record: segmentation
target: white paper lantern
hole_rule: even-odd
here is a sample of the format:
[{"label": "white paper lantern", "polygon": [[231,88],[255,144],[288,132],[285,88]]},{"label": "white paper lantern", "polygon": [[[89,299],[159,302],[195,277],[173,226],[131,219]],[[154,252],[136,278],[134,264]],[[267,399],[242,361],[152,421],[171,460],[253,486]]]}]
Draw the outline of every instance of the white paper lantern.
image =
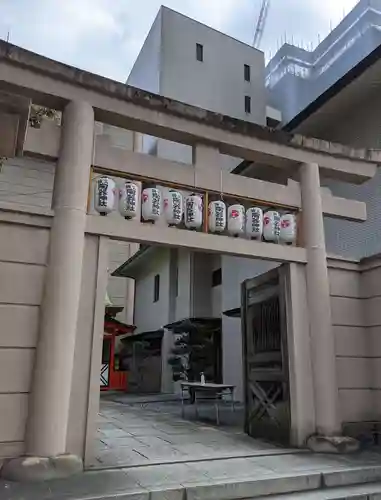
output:
[{"label": "white paper lantern", "polygon": [[280,220],[280,238],[281,242],[288,244],[294,243],[296,239],[297,230],[296,219],[293,214],[283,214]]},{"label": "white paper lantern", "polygon": [[245,210],[244,205],[237,204],[229,206],[228,211],[228,233],[234,236],[238,236],[244,233],[245,225]]},{"label": "white paper lantern", "polygon": [[138,214],[139,210],[139,186],[132,182],[126,180],[123,185],[119,192],[120,193],[119,200],[119,211],[121,215],[127,219],[131,219],[135,218]]},{"label": "white paper lantern", "polygon": [[252,207],[247,210],[246,215],[246,234],[252,239],[261,239],[263,232],[263,212],[261,208],[257,207]]},{"label": "white paper lantern", "polygon": [[155,188],[145,188],[142,193],[142,216],[145,221],[149,221],[153,222],[157,221],[160,217],[161,213],[161,193],[159,189]]},{"label": "white paper lantern", "polygon": [[213,201],[209,203],[208,212],[208,226],[210,231],[214,233],[220,233],[224,231],[226,227],[226,207],[225,203],[221,200],[216,200],[218,201]]},{"label": "white paper lantern", "polygon": [[191,194],[185,198],[184,216],[185,226],[190,229],[197,229],[202,226],[203,218],[203,202],[201,196],[195,194]]},{"label": "white paper lantern", "polygon": [[263,219],[263,236],[266,241],[278,242],[280,233],[280,214],[275,211],[269,211],[264,214]]},{"label": "white paper lantern", "polygon": [[105,176],[103,176],[96,179],[94,187],[94,208],[100,215],[105,216],[112,212],[115,208],[116,194],[116,185],[113,179],[109,178]]},{"label": "white paper lantern", "polygon": [[181,193],[174,190],[170,190],[165,196],[163,201],[164,213],[166,222],[171,226],[180,224],[182,220],[183,212],[183,198]]}]

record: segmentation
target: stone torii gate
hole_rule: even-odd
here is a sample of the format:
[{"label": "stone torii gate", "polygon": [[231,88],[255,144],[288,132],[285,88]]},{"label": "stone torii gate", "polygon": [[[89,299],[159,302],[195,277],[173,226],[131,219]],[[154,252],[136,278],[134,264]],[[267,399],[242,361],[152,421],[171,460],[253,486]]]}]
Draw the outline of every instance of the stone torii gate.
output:
[{"label": "stone torii gate", "polygon": [[[24,155],[57,161],[52,211],[49,215],[50,243],[43,301],[41,305],[39,333],[27,420],[25,457],[14,458],[2,468],[5,476],[21,479],[39,474],[43,477],[75,471],[82,467],[86,445],[76,453],[68,447],[70,403],[82,275],[85,240],[88,234],[104,240],[113,239],[186,248],[195,250],[305,265],[312,366],[312,394],[307,394],[306,377],[299,365],[295,366],[297,393],[295,424],[317,434],[329,446],[342,433],[337,404],[338,396],[323,219],[323,215],[359,221],[366,219],[365,203],[335,197],[320,187],[320,175],[351,183],[361,183],[375,176],[381,153],[373,150],[356,150],[339,145],[273,130],[190,106],[115,82],[45,58],[0,41],[0,89],[24,99],[24,104],[36,103],[63,111],[63,125],[46,124],[40,129],[28,128],[23,146]],[[281,207],[301,213],[302,246],[289,247],[210,234],[153,226],[117,218],[104,218],[87,213],[89,180],[94,172],[178,187],[211,195],[222,190],[228,196],[274,207]],[[94,140],[94,120],[145,134],[189,145],[193,148],[193,165],[186,165],[112,147],[103,137]],[[220,162],[221,153],[286,170],[294,180],[285,185],[248,178],[221,171]],[[89,409],[83,441],[93,438],[99,387],[99,360],[95,359],[89,383],[89,401],[77,401]],[[106,265],[98,271],[97,285],[104,300]],[[304,414],[302,395],[312,399],[308,415]],[[98,335],[101,327],[94,308],[94,328]],[[21,108],[16,105],[12,113],[21,118]]]}]

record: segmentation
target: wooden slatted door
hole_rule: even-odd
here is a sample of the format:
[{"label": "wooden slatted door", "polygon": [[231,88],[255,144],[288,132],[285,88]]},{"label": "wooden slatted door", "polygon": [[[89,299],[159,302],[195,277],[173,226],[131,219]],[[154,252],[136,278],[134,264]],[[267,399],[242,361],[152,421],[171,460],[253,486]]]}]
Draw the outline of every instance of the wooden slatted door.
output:
[{"label": "wooden slatted door", "polygon": [[241,312],[243,341],[245,400],[245,432],[251,436],[284,444],[290,444],[290,415],[289,378],[287,344],[285,299],[284,295],[286,275],[285,266],[281,266],[255,278],[247,280],[242,284],[242,308]]}]

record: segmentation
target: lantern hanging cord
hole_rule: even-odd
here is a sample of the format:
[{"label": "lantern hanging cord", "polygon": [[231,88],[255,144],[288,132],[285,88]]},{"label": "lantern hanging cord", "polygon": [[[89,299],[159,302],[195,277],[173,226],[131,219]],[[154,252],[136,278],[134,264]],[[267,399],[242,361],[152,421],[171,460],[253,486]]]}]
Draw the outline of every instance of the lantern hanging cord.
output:
[{"label": "lantern hanging cord", "polygon": [[223,172],[221,166],[220,167],[220,197],[222,201],[223,199]]},{"label": "lantern hanging cord", "polygon": [[197,167],[195,163],[194,163],[193,167],[194,175],[193,184],[194,182],[194,190],[196,190],[196,175]]}]

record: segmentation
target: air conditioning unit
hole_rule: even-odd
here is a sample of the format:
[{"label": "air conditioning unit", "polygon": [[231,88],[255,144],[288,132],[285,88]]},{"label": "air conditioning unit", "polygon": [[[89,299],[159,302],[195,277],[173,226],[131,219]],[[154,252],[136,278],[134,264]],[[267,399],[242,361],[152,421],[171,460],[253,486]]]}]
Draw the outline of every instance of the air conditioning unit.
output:
[{"label": "air conditioning unit", "polygon": [[266,106],[266,124],[267,126],[272,128],[276,128],[281,124],[282,120],[282,116],[281,111],[271,106]]}]

